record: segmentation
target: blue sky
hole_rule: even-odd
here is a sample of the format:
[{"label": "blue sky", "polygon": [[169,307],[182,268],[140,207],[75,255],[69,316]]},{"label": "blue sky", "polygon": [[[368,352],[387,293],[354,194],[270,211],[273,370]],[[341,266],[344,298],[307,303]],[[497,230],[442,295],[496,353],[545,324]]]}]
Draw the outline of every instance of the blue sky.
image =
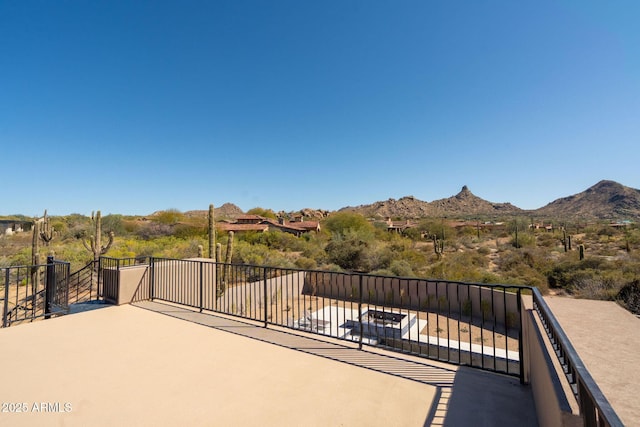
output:
[{"label": "blue sky", "polygon": [[640,2],[634,1],[394,1],[356,0],[322,1],[25,1],[0,1],[0,179],[3,189],[0,214],[86,214],[99,209],[104,213],[146,214],[163,209],[191,210],[231,202],[246,210],[256,206],[288,211],[304,208],[336,209],[409,195],[427,201],[453,196],[466,184],[475,195],[493,202],[510,202],[524,209],[536,209],[560,197],[578,193],[606,178],[640,189]]}]

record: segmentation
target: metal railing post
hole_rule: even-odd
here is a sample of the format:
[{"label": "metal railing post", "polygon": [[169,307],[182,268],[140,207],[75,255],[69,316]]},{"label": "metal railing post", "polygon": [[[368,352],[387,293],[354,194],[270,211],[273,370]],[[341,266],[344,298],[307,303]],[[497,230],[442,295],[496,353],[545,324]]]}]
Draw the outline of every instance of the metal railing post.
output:
[{"label": "metal railing post", "polygon": [[55,266],[53,263],[53,257],[48,255],[47,260],[46,272],[45,289],[45,308],[44,306],[45,319],[49,319],[51,316],[51,306],[54,295],[56,291],[56,282],[55,284],[56,277]]},{"label": "metal railing post", "polygon": [[580,378],[579,380],[578,378],[576,386],[578,394],[578,399],[580,407],[580,412],[583,418],[584,426],[587,427],[598,427],[596,412],[595,408],[594,403],[590,398],[583,382]]},{"label": "metal railing post", "polygon": [[[97,277],[97,297],[99,300],[101,296],[104,300],[104,293],[102,289],[101,291],[101,285],[103,285],[103,281],[101,280],[102,266],[102,257],[99,257],[97,261],[97,267],[96,271]],[[94,269],[96,266],[96,262],[94,259]],[[92,273],[93,275],[93,270]]]},{"label": "metal railing post", "polygon": [[363,313],[362,309],[363,299],[363,276],[361,273],[359,276],[359,297],[358,302],[359,324],[359,347],[358,345],[359,350],[362,350],[363,346]]},{"label": "metal railing post", "polygon": [[69,309],[69,301],[70,295],[69,297],[71,282],[71,266],[68,262],[65,266],[65,276],[66,274],[65,281],[65,305],[68,315]]},{"label": "metal railing post", "polygon": [[[518,288],[517,293],[517,302],[519,325],[518,331],[519,355],[519,372],[520,382],[522,385],[526,384],[525,371],[525,360],[523,336],[523,322],[522,297],[521,290],[522,289]],[[506,311],[506,305],[505,307],[505,313]],[[506,329],[506,322],[505,327]]]},{"label": "metal railing post", "polygon": [[[92,299],[92,295],[94,280],[95,260],[91,261],[90,275],[89,290],[89,296],[90,300]],[[96,293],[96,298],[98,301],[100,297],[99,295],[98,286],[97,284]]]},{"label": "metal railing post", "polygon": [[8,300],[9,296],[10,276],[10,269],[6,267],[5,272],[5,282],[3,310],[3,327],[8,327]]},{"label": "metal railing post", "polygon": [[199,311],[202,312],[203,310],[203,262],[199,260]]},{"label": "metal railing post", "polygon": [[267,291],[267,269],[268,268],[264,267],[263,274],[263,280],[264,312],[264,327],[267,328],[268,326],[268,312]]},{"label": "metal railing post", "polygon": [[149,266],[149,297],[152,302],[155,296],[155,259],[154,257],[150,257]]}]

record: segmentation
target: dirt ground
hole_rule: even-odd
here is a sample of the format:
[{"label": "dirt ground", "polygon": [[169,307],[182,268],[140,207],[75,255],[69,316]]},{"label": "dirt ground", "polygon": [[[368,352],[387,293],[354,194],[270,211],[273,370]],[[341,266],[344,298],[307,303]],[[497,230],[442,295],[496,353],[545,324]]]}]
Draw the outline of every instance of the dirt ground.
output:
[{"label": "dirt ground", "polygon": [[[449,318],[445,315],[431,312],[417,312],[412,310],[411,313],[418,315],[418,326],[421,334],[457,341],[509,350],[510,351],[518,351],[517,329],[509,329],[509,337],[505,333],[504,327],[498,325],[494,328],[491,322],[482,323],[481,319],[470,319],[463,316],[459,319],[453,317]],[[269,307],[270,321],[283,324],[289,324],[314,312],[321,310],[326,306],[330,305],[339,309],[355,310],[359,307],[357,303],[344,302],[314,297],[303,297],[290,300],[282,313],[274,306]],[[406,312],[406,310],[392,310],[395,311]]]}]

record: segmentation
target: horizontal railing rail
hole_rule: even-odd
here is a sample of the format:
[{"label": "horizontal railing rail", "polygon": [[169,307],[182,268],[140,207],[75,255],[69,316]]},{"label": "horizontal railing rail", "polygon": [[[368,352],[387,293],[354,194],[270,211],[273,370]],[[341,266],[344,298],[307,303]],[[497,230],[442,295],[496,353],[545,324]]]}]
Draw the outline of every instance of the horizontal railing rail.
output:
[{"label": "horizontal railing rail", "polygon": [[98,286],[98,262],[94,261],[91,261],[80,269],[70,274],[69,279],[69,304],[81,303],[99,300],[100,296]]},{"label": "horizontal railing rail", "polygon": [[147,256],[132,257],[124,258],[118,258],[106,257],[102,256],[100,259],[101,268],[109,268],[118,269],[122,267],[127,267],[135,265],[149,264],[151,257]]},{"label": "horizontal railing rail", "polygon": [[[457,364],[471,366],[523,378],[522,313],[522,294],[529,291],[528,287],[392,277],[353,273],[291,269],[239,264],[216,263],[212,261],[150,258],[149,298],[245,318],[261,322],[355,342],[361,345],[371,345]],[[101,265],[125,266],[104,259]]]},{"label": "horizontal railing rail", "polygon": [[590,427],[600,426],[623,427],[624,425],[606,398],[589,372],[549,307],[538,289],[533,288],[533,301],[534,307],[540,318],[563,369],[569,383],[578,402],[585,426]]}]

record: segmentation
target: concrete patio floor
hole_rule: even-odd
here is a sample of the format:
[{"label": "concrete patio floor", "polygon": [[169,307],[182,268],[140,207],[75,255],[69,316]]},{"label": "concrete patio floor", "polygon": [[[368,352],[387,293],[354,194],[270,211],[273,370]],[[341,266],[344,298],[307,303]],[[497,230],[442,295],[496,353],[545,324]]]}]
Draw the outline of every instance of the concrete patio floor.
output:
[{"label": "concrete patio floor", "polygon": [[352,344],[259,325],[154,302],[145,302],[135,306],[108,307],[0,330],[0,363],[3,369],[0,399],[7,410],[26,409],[23,413],[0,412],[0,425],[15,426],[59,425],[72,426],[132,425],[147,426],[276,426],[416,426],[431,425],[454,426],[537,425],[531,390],[513,378],[366,347],[361,352]]}]

